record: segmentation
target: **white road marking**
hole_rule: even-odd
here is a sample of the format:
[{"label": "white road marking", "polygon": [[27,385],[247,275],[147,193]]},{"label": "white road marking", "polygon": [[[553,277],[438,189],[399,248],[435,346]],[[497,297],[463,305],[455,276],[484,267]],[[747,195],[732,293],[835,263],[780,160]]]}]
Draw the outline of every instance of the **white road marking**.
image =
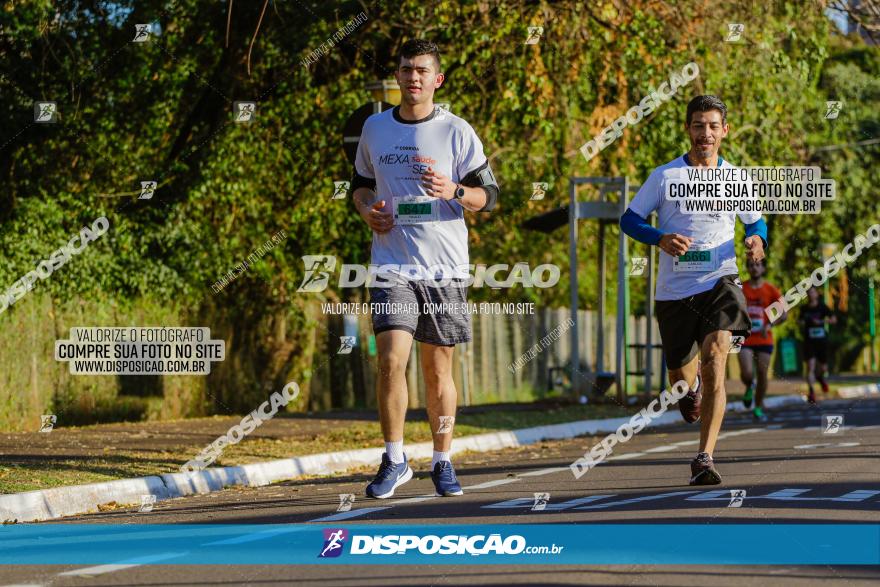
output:
[{"label": "white road marking", "polygon": [[355,509],[345,512],[341,512],[331,515],[307,521],[309,522],[324,522],[344,520],[391,508],[391,506],[384,506],[382,507],[376,507]]},{"label": "white road marking", "polygon": [[59,576],[93,576],[141,566],[138,564],[108,564],[84,568],[66,572],[60,573]]},{"label": "white road marking", "polygon": [[793,448],[797,450],[805,450],[829,448],[846,448],[851,447],[860,446],[860,443],[856,442],[841,442],[839,443],[829,443],[807,444],[794,446]]},{"label": "white road marking", "polygon": [[517,477],[527,477],[540,476],[559,472],[570,471],[569,467],[552,467],[518,474]]},{"label": "white road marking", "polygon": [[[851,503],[863,501],[880,494],[879,490],[855,490],[839,497],[800,497],[813,489],[793,488],[785,488],[766,495],[748,495],[743,498],[747,500],[762,499],[770,499],[778,501],[818,501],[847,502]],[[713,490],[686,498],[686,501],[726,501],[730,499],[729,490]]]},{"label": "white road marking", "polygon": [[[616,505],[626,505],[630,504],[656,500],[690,494],[697,493],[697,491],[681,491],[679,492],[672,492],[654,495],[643,496],[635,498],[621,500],[593,505],[581,506],[574,509],[578,510],[599,509],[610,507]],[[729,489],[728,491],[728,498],[729,496]]]},{"label": "white road marking", "polygon": [[[669,452],[685,446],[694,445],[698,444],[700,440],[687,440],[651,448],[638,452],[627,453],[611,456],[605,459],[605,461],[635,459],[649,454]],[[764,431],[764,428],[747,428],[749,429],[738,430],[725,433],[719,435],[718,440],[750,433]]]},{"label": "white road marking", "polygon": [[[730,490],[713,490],[684,498],[687,501],[700,501],[723,500],[730,500]],[[749,496],[745,496],[753,499],[755,496]]]},{"label": "white road marking", "polygon": [[[563,502],[555,503],[547,503],[545,511],[559,511],[580,505],[586,503],[597,501],[601,499],[614,497],[618,494],[609,494],[605,495],[597,495],[574,499]],[[481,509],[531,509],[534,504],[534,497],[522,497],[520,498],[515,498],[498,503],[481,506]]]},{"label": "white road marking", "polygon": [[726,438],[757,432],[761,432],[765,430],[765,428],[749,428],[745,429],[733,431],[720,434],[718,438],[720,440]]},{"label": "white road marking", "polygon": [[559,511],[607,498],[615,497],[617,494],[610,494],[608,495],[597,495],[574,499],[559,503],[553,504],[548,504],[545,511]]},{"label": "white road marking", "polygon": [[393,505],[422,502],[439,498],[439,496],[433,495],[422,496],[402,499],[394,502]]},{"label": "white road marking", "polygon": [[511,478],[505,478],[489,481],[476,485],[463,487],[463,489],[473,490],[478,489],[486,489],[515,482],[520,479],[516,477]]},{"label": "white road marking", "polygon": [[646,452],[636,452],[632,453],[625,453],[620,455],[616,455],[609,457],[605,459],[606,461],[615,460],[626,460],[635,458],[645,456]]},{"label": "white road marking", "polygon": [[179,552],[175,553],[163,553],[130,559],[128,562],[123,561],[119,563],[100,565],[67,571],[59,574],[59,576],[94,576],[118,571],[173,558],[177,558],[188,554],[188,552]]},{"label": "white road marking", "polygon": [[648,454],[653,453],[659,453],[672,451],[677,449],[681,447],[673,445],[666,445],[648,449],[644,450],[643,452]]}]

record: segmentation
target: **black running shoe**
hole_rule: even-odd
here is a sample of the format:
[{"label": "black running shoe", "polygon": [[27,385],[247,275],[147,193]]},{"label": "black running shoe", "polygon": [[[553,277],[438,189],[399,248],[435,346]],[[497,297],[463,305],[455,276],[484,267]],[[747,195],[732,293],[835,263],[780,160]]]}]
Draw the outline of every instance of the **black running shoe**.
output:
[{"label": "black running shoe", "polygon": [[712,458],[706,453],[699,453],[696,458],[692,461],[691,466],[692,476],[689,483],[691,485],[716,485],[722,482],[721,476],[715,468]]},{"label": "black running shoe", "polygon": [[700,420],[700,412],[702,395],[701,394],[701,379],[699,376],[697,380],[696,390],[690,391],[678,401],[678,406],[683,419],[688,423],[694,423]]},{"label": "black running shoe", "polygon": [[809,390],[808,399],[808,403],[814,406],[817,402],[816,401],[816,396],[813,390]]}]

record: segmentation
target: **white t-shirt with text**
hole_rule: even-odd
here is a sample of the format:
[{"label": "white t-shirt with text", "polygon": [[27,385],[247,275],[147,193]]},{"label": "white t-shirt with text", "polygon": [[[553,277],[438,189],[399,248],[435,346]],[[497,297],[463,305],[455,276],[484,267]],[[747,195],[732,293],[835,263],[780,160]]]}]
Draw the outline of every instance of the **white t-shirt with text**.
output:
[{"label": "white t-shirt with text", "polygon": [[[738,273],[734,242],[736,215],[745,224],[755,223],[762,215],[756,212],[751,213],[685,214],[679,210],[679,203],[665,200],[667,180],[679,180],[679,169],[688,166],[683,156],[653,170],[629,205],[629,209],[645,219],[653,212],[658,211],[658,229],[664,233],[675,233],[690,237],[694,240],[689,251],[709,251],[714,268],[710,270],[674,270],[675,259],[661,250],[655,297],[657,301],[680,300],[712,289],[721,277]],[[719,167],[734,167],[722,159]]]},{"label": "white t-shirt with text", "polygon": [[471,126],[458,116],[436,107],[432,115],[419,121],[407,121],[399,118],[398,107],[370,116],[364,125],[358,147],[355,168],[360,176],[376,179],[376,193],[379,200],[385,200],[384,212],[396,214],[393,228],[385,234],[373,233],[371,263],[375,265],[407,265],[404,271],[379,267],[379,274],[396,274],[412,280],[435,279],[442,277],[468,278],[468,233],[461,204],[456,200],[445,200],[428,196],[421,184],[421,177],[429,167],[459,183],[466,175],[486,162],[482,144]]}]

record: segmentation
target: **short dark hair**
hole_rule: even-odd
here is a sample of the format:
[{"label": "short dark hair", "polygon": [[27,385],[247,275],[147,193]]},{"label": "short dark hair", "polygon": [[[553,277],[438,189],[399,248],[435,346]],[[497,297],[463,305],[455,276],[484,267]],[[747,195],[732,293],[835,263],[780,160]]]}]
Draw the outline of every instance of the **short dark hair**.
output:
[{"label": "short dark hair", "polygon": [[712,95],[702,95],[694,98],[690,101],[687,107],[686,124],[690,125],[692,118],[693,112],[707,112],[713,110],[717,110],[721,113],[722,119],[722,123],[726,124],[727,107],[719,97]]},{"label": "short dark hair", "polygon": [[441,67],[439,49],[435,43],[424,39],[410,39],[401,46],[398,57],[398,68],[400,63],[401,59],[406,58],[410,59],[420,55],[433,55],[437,68],[439,72]]},{"label": "short dark hair", "polygon": [[766,257],[763,258],[759,260],[748,260],[747,263],[753,263],[757,265],[759,265],[766,269],[767,268]]}]

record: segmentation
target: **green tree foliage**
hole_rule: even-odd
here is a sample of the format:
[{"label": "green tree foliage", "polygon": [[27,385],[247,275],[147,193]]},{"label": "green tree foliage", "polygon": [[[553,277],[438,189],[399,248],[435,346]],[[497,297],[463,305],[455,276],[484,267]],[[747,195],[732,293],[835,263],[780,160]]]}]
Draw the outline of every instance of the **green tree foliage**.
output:
[{"label": "green tree foliage", "polygon": [[[333,181],[351,177],[341,146],[342,127],[350,112],[369,100],[364,82],[393,77],[395,52],[408,37],[428,37],[440,44],[447,80],[436,96],[476,128],[502,187],[501,205],[493,215],[469,215],[472,262],[568,265],[566,231],[546,235],[521,229],[523,220],[568,202],[569,175],[627,175],[639,183],[655,167],[685,152],[684,106],[694,93],[716,93],[728,103],[732,130],[722,154],[740,165],[817,165],[838,182],[838,199],[818,216],[770,217],[772,280],[786,290],[819,263],[819,242],[847,242],[878,219],[878,144],[858,144],[878,137],[878,49],[835,33],[819,2],[647,2],[415,2],[234,2],[227,22],[229,3],[200,1],[4,0],[0,6],[0,92],[0,287],[6,288],[99,215],[110,218],[111,231],[36,288],[62,303],[86,298],[136,306],[141,299],[166,300],[184,308],[191,321],[213,325],[229,343],[232,357],[211,376],[215,408],[248,409],[256,396],[281,386],[292,371],[302,376],[315,349],[307,303],[316,297],[295,292],[304,274],[300,256],[327,252],[348,263],[368,262],[370,234],[347,201],[332,200]],[[699,64],[702,75],[588,163],[578,148],[691,60]],[[565,276],[557,287],[544,290],[472,291],[472,298],[568,305],[568,285]],[[219,294],[212,293],[211,285],[282,228],[290,237]],[[363,10],[368,20],[307,68],[301,61]],[[851,314],[865,311],[865,263],[847,270]],[[861,312],[841,336],[851,358],[864,341]],[[57,101],[58,124],[34,124],[33,101]],[[596,275],[582,269],[581,306],[596,307]],[[233,123],[234,101],[257,101],[255,123]],[[597,253],[594,225],[582,226],[582,257],[587,268]],[[137,23],[153,23],[156,34],[147,43],[132,43]],[[746,24],[741,42],[725,43],[728,21]],[[141,181],[156,180],[160,186],[152,200],[138,200]],[[532,181],[550,183],[547,199],[529,202]],[[845,102],[838,120],[823,119],[825,100]],[[525,45],[528,25],[545,27],[539,44]],[[634,285],[633,308],[643,305],[644,286]],[[327,291],[328,299],[363,294],[349,291]],[[610,252],[616,244],[615,227],[608,234]]]}]

